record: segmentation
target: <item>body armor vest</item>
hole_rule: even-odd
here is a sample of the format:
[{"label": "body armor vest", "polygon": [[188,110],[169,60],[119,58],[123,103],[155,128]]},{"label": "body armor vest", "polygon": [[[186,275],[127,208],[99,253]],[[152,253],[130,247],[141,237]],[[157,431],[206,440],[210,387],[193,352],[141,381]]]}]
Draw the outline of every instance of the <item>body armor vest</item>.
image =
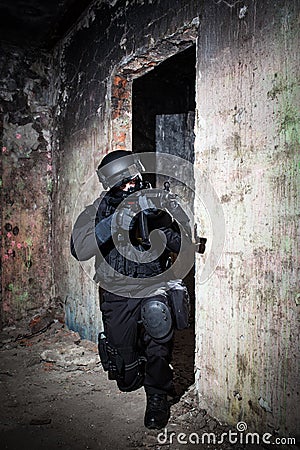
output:
[{"label": "body armor vest", "polygon": [[[100,245],[99,249],[102,255],[102,258],[96,257],[96,278],[95,280],[101,283],[101,279],[106,281],[116,281],[113,270],[121,274],[134,278],[149,278],[162,273],[166,269],[166,265],[169,255],[169,253],[166,249],[159,258],[147,263],[142,263],[131,260],[130,255],[131,246],[142,252],[146,251],[140,243],[134,237],[138,235],[137,220],[131,231],[132,239],[131,245],[125,244],[124,253],[129,257],[124,257],[116,248],[111,237],[105,244]],[[104,197],[100,203],[96,216],[96,221],[95,225],[104,218],[108,217],[114,213],[116,209],[123,199],[123,197],[114,195],[109,191]],[[104,257],[111,270],[100,260]]]}]

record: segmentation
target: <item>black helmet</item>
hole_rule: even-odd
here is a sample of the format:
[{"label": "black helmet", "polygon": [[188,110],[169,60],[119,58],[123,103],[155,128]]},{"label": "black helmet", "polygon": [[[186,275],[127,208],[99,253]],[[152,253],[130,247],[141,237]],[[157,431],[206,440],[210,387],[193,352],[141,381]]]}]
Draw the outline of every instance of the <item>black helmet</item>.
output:
[{"label": "black helmet", "polygon": [[141,176],[140,172],[144,171],[144,168],[141,163],[139,159],[130,151],[121,150],[117,150],[107,154],[102,160],[100,164],[97,169],[97,173],[99,180],[103,185],[105,189],[115,187],[134,178],[139,177],[141,180]]}]

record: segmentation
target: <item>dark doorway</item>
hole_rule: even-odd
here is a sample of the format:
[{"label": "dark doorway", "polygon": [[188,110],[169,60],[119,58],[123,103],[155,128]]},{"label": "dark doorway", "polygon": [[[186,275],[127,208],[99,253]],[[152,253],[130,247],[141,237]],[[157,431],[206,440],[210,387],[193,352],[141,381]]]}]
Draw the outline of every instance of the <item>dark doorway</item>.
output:
[{"label": "dark doorway", "polygon": [[133,81],[133,94],[132,92],[133,103],[132,107],[133,115],[132,126],[133,148],[135,152],[156,151],[155,134],[155,124],[157,115],[167,115],[187,113],[190,111],[195,112],[195,104],[196,50],[194,45],[186,50],[166,60],[150,72],[138,78]]},{"label": "dark doorway", "polygon": [[[194,162],[194,131],[193,133],[195,114],[196,51],[194,45],[186,50],[167,59],[152,71],[134,80],[132,96],[133,101],[132,110],[133,114],[132,127],[133,151],[138,153],[143,152],[163,152],[175,155],[185,159],[192,163]],[[194,267],[184,280],[188,288],[191,301],[191,324],[190,328],[176,333],[175,337],[173,363],[174,371],[174,379],[177,391],[181,395],[194,381],[194,360],[195,338],[194,320],[195,314],[195,296]],[[185,194],[184,188],[176,180],[176,173],[172,182],[172,188],[182,198]],[[149,180],[153,186],[161,187],[164,180],[154,176]],[[189,198],[190,205],[193,209],[193,199]]]}]

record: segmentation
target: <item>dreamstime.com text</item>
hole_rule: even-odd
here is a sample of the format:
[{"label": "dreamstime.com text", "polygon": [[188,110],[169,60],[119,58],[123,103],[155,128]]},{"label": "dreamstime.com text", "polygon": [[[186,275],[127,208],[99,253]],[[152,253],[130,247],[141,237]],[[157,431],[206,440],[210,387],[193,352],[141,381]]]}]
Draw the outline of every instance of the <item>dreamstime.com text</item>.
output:
[{"label": "dreamstime.com text", "polygon": [[199,434],[195,432],[187,433],[182,433],[168,432],[167,428],[158,434],[157,439],[159,445],[176,443],[184,445],[188,444],[203,445],[208,444],[219,445],[227,443],[232,444],[230,445],[239,444],[284,445],[296,445],[296,438],[290,437],[276,437],[269,433],[260,434],[255,432],[247,432],[247,424],[244,422],[239,422],[236,426],[236,430],[229,430],[218,435],[218,434],[211,432],[206,432]]}]

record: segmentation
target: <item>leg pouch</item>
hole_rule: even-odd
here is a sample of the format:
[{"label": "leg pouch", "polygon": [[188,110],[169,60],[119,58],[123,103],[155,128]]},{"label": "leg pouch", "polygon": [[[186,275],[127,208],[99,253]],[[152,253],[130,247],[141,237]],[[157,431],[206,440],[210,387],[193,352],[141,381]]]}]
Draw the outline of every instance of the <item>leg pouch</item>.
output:
[{"label": "leg pouch", "polygon": [[175,321],[176,329],[181,330],[187,328],[189,325],[189,321],[190,301],[188,292],[186,287],[181,283],[176,283],[168,292],[170,303],[174,317]]},{"label": "leg pouch", "polygon": [[[117,353],[115,349],[114,349],[108,344],[107,339],[104,333],[100,331],[98,338],[98,349],[100,360],[104,370],[108,372],[109,379],[116,379],[116,375],[119,369],[121,373],[122,368],[117,366],[117,360],[116,362]],[[118,366],[121,364],[119,362]]]},{"label": "leg pouch", "polygon": [[105,337],[104,333],[100,332],[98,338],[98,351],[100,358],[100,360],[104,370],[107,371],[108,371],[109,367],[109,361],[107,349],[106,337]]},{"label": "leg pouch", "polygon": [[135,390],[139,388],[143,385],[144,377],[145,363],[146,359],[143,355],[136,351],[131,347],[125,347],[115,348],[110,345],[105,337],[104,333],[100,333],[98,339],[98,347],[101,363],[105,371],[108,371],[108,379],[117,381],[118,386],[121,391],[127,392]]}]

